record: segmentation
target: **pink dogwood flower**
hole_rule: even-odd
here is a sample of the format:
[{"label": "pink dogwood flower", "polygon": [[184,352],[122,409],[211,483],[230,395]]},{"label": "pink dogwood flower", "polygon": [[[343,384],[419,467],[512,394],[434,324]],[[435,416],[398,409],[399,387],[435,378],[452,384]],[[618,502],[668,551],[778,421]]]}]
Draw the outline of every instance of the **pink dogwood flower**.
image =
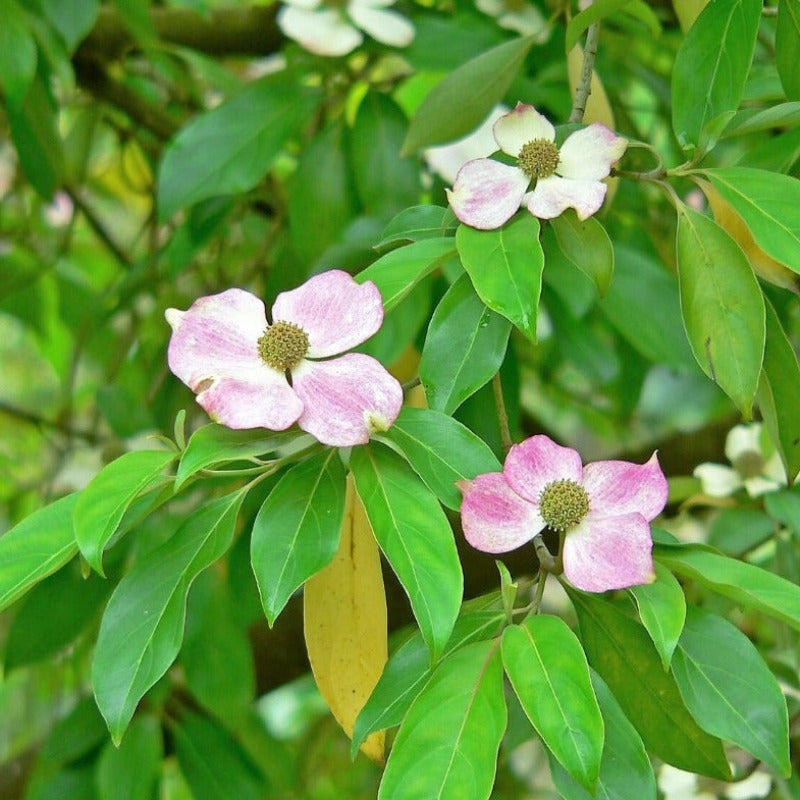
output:
[{"label": "pink dogwood flower", "polygon": [[544,435],[536,435],[511,448],[501,472],[483,474],[459,484],[463,497],[461,516],[465,536],[474,548],[491,553],[499,553],[517,549],[548,527],[563,536],[563,573],[573,585],[586,591],[601,592],[650,582],[654,579],[650,522],[663,510],[667,499],[667,483],[654,454],[643,466],[623,461],[600,461],[582,466],[581,457],[575,450],[560,446]]},{"label": "pink dogwood flower", "polygon": [[[612,165],[622,157],[628,142],[600,123],[594,123],[569,135],[560,148],[555,143],[555,130],[552,124],[531,105],[519,103],[514,109],[494,123],[493,132],[496,143],[503,152],[517,159],[517,165],[508,165],[488,158],[472,160],[462,166],[451,189],[447,193],[450,204],[459,220],[472,227],[487,230],[499,228],[524,204],[534,216],[544,219],[556,218],[568,208],[575,208],[579,219],[585,219],[597,212],[605,199],[607,185],[601,181],[609,175]],[[531,181],[536,181],[533,190],[528,192]]]},{"label": "pink dogwood flower", "polygon": [[167,353],[170,370],[197,394],[197,401],[215,421],[232,429],[264,428],[282,431],[295,423],[326,445],[351,446],[368,442],[371,433],[388,429],[398,415],[403,400],[402,387],[374,357],[356,353],[341,354],[368,339],[381,327],[384,312],[380,292],[371,281],[359,286],[347,272],[333,270],[314,276],[296,289],[278,294],[267,323],[264,303],[251,293],[236,288],[198,299],[187,311],[167,309],[166,317],[173,330]]}]

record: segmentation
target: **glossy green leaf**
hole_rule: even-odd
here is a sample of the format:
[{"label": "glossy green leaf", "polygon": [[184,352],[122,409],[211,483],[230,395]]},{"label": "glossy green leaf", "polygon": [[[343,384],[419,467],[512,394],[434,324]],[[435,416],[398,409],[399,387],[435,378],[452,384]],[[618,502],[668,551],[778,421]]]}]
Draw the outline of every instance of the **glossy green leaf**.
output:
[{"label": "glossy green leaf", "polygon": [[720,550],[728,556],[740,557],[777,533],[774,520],[767,514],[760,510],[752,508],[722,508],[712,521],[708,536],[708,544]]},{"label": "glossy green leaf", "polygon": [[3,21],[0,27],[0,84],[5,100],[10,104],[18,107],[22,103],[36,73],[37,57],[36,44],[27,23],[24,10],[16,0],[0,0],[0,17]]},{"label": "glossy green leaf", "polygon": [[385,310],[388,311],[403,299],[419,281],[439,267],[456,253],[455,243],[452,238],[438,237],[415,242],[387,253],[356,276],[357,283],[363,283],[368,280],[375,283],[381,292]]},{"label": "glossy green leaf", "polygon": [[458,139],[475,129],[484,120],[495,105],[500,102],[519,71],[535,40],[534,35],[512,39],[484,52],[450,72],[427,96],[412,119],[402,152],[407,155],[428,146],[446,143]]},{"label": "glossy green leaf", "polygon": [[[353,756],[357,753],[361,743],[372,732],[399,725],[412,703],[422,690],[437,667],[431,664],[430,652],[420,633],[415,631],[389,658],[380,679],[356,720],[351,750]],[[449,654],[472,642],[493,638],[501,633],[505,623],[504,611],[488,609],[466,613],[457,619],[452,634],[443,651],[442,658],[447,658]]]},{"label": "glossy green leaf", "polygon": [[775,45],[776,64],[783,88],[788,99],[800,100],[800,73],[797,68],[800,61],[800,5],[794,0],[778,0],[778,14]]},{"label": "glossy green leaf", "polygon": [[140,715],[133,721],[124,739],[118,748],[111,741],[106,745],[97,762],[97,787],[100,800],[151,800],[160,771],[163,752],[163,745],[160,721],[149,715]]},{"label": "glossy green leaf", "polygon": [[501,470],[501,465],[488,446],[466,427],[446,414],[432,410],[404,407],[390,429],[376,437],[404,456],[413,468],[444,505],[456,510],[460,507],[461,495],[456,485],[456,481],[472,479],[479,474]]},{"label": "glossy green leaf", "polygon": [[471,395],[490,380],[498,370],[505,356],[511,327],[507,320],[488,308],[476,294],[469,276],[463,274],[450,288],[442,299],[431,317],[419,367],[419,374],[430,408],[450,414]]},{"label": "glossy green leaf", "polygon": [[183,638],[187,593],[197,575],[224,554],[232,540],[237,514],[244,495],[238,492],[206,503],[190,515],[170,538],[139,560],[116,588],[103,616],[92,666],[92,684],[96,700],[115,743],[119,743],[141,698],[169,668],[178,652]]},{"label": "glossy green leaf", "polygon": [[725,199],[744,220],[758,246],[770,256],[796,272],[800,272],[800,262],[797,257],[800,246],[800,179],[770,171],[745,167],[730,167],[706,170],[704,174]]},{"label": "glossy green leaf", "polygon": [[654,556],[672,571],[695,581],[743,606],[753,608],[785,622],[800,631],[800,587],[779,576],[743,561],[727,557],[709,546],[693,544],[658,544],[654,549]]},{"label": "glossy green leaf", "polygon": [[711,736],[699,727],[684,704],[673,676],[663,670],[659,656],[643,627],[605,599],[571,590],[569,593],[578,616],[582,641],[589,663],[608,685],[628,718],[637,729],[647,749],[668,763],[681,769],[725,780],[731,775],[720,739]]},{"label": "glossy green leaf", "polygon": [[600,676],[590,669],[591,680],[604,722],[605,736],[596,793],[592,795],[571,777],[555,759],[550,758],[551,773],[555,784],[564,800],[592,800],[596,797],[605,800],[656,800],[656,782],[652,765],[639,735],[624,713],[616,699]]},{"label": "glossy green leaf", "polygon": [[536,325],[544,262],[544,255],[539,241],[540,223],[533,215],[525,213],[499,229],[488,231],[474,229],[462,224],[456,232],[456,244],[463,264],[472,281],[478,295],[488,307],[512,321],[531,341],[536,342]]},{"label": "glossy green leaf", "polygon": [[30,515],[0,537],[0,609],[7,607],[34,585],[64,565],[76,554],[78,549],[74,534],[72,515],[78,497],[77,493],[62,498]]},{"label": "glossy green leaf", "polygon": [[530,616],[522,624],[506,627],[502,640],[502,657],[506,673],[525,712],[550,751],[573,778],[591,793],[595,791],[603,748],[604,724],[590,679],[588,664],[579,641],[563,620],[551,615]]},{"label": "glossy green leaf", "polygon": [[800,493],[795,489],[790,489],[770,492],[764,496],[764,506],[769,516],[795,533],[800,533]]},{"label": "glossy green leaf", "polygon": [[600,296],[604,297],[610,287],[614,269],[614,250],[610,239],[603,226],[593,217],[589,217],[584,221],[579,220],[574,210],[570,209],[551,221],[558,245],[563,254],[592,280]]},{"label": "glossy green leaf", "polygon": [[417,205],[400,211],[396,216],[392,218],[383,231],[376,248],[381,249],[400,242],[413,242],[431,238],[445,237],[450,233],[455,233],[458,222],[450,209],[434,205]]},{"label": "glossy green leaf", "polygon": [[746,417],[750,418],[763,360],[765,335],[765,315],[763,295],[747,258],[733,239],[711,219],[684,206],[679,211],[677,238],[677,256],[682,315],[688,338],[696,360],[705,373],[724,390]]},{"label": "glossy green leaf", "polygon": [[41,7],[47,19],[56,29],[64,41],[68,51],[71,53],[94,25],[99,11],[99,0],[42,0]]},{"label": "glossy green leaf", "polygon": [[258,184],[277,157],[286,141],[306,124],[318,101],[318,91],[297,84],[287,77],[287,73],[278,73],[254,81],[236,95],[213,109],[198,116],[180,131],[166,149],[160,166],[158,180],[158,214],[160,220],[165,220],[182,208],[214,196],[246,192]]},{"label": "glossy green leaf", "polygon": [[669,668],[672,656],[684,626],[686,614],[686,602],[682,588],[670,571],[661,564],[655,563],[656,582],[632,587],[628,590],[636,601],[640,618],[658,652],[665,671]]},{"label": "glossy green leaf", "polygon": [[359,199],[367,213],[383,217],[396,213],[420,201],[421,186],[419,166],[416,159],[400,157],[400,153],[408,128],[406,116],[390,95],[377,91],[370,91],[360,103],[350,138],[350,150],[353,174]]},{"label": "glossy green leaf", "polygon": [[123,515],[139,494],[158,479],[168,464],[176,458],[176,453],[169,451],[154,451],[142,450],[128,452],[111,462],[98,473],[81,493],[76,503],[73,515],[76,540],[86,561],[100,574],[104,574],[102,561],[104,549],[119,527]]},{"label": "glossy green leaf", "polygon": [[293,593],[309,578],[330,563],[337,551],[344,509],[345,489],[345,472],[335,447],[296,465],[285,474],[269,495],[259,511],[253,526],[251,542],[251,559],[265,613],[271,626]]},{"label": "glossy green leaf", "polygon": [[722,138],[727,138],[734,135],[740,135],[772,129],[778,127],[792,127],[800,123],[800,102],[793,101],[778,104],[764,109],[743,109],[736,114],[732,121],[727,127]]},{"label": "glossy green leaf", "polygon": [[182,455],[177,470],[175,481],[175,492],[179,491],[187,480],[201,470],[224,463],[240,460],[249,460],[274,451],[298,434],[291,432],[271,432],[264,429],[246,430],[234,430],[212,422],[198,429],[192,434]]},{"label": "glossy green leaf", "polygon": [[685,149],[701,145],[704,134],[712,133],[709,146],[714,146],[712,128],[717,136],[740,104],[753,55],[762,7],[761,0],[715,0],[706,6],[688,32],[676,56],[672,77],[672,115],[673,129],[680,145]]},{"label": "glossy green leaf", "polygon": [[800,384],[800,367],[794,348],[789,340],[771,303],[765,299],[766,315],[766,339],[763,366],[757,396],[758,405],[772,440],[776,444],[790,482],[800,473],[800,397],[796,389]]},{"label": "glossy green leaf", "polygon": [[175,751],[180,768],[190,788],[194,800],[219,800],[224,797],[239,800],[261,800],[265,797],[267,788],[264,777],[237,741],[221,726],[209,719],[186,711],[172,729]]},{"label": "glossy green leaf", "polygon": [[699,724],[710,733],[737,744],[787,778],[790,773],[788,716],[786,702],[777,681],[748,637],[725,619],[691,606],[687,614],[686,624],[673,660],[673,672],[684,701]]},{"label": "glossy green leaf", "polygon": [[441,652],[450,637],[460,606],[463,588],[463,578],[451,528],[435,497],[402,458],[378,443],[353,449],[350,462],[357,488],[377,541],[408,595],[423,636],[435,660]]},{"label": "glossy green leaf", "polygon": [[500,650],[496,643],[487,641],[470,644],[460,649],[441,662],[428,683],[409,709],[393,746],[381,784],[378,800],[410,800],[457,797],[461,800],[488,800],[494,781],[499,745],[506,728],[507,714],[504,696]]}]

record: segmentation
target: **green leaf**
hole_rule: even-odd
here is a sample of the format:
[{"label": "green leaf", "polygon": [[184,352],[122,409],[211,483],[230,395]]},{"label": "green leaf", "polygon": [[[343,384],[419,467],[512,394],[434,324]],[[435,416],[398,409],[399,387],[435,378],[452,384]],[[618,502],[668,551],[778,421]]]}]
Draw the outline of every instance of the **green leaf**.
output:
[{"label": "green leaf", "polygon": [[99,11],[99,0],[41,0],[42,9],[47,19],[56,29],[63,39],[68,51],[71,53],[94,25]]},{"label": "green leaf", "polygon": [[164,674],[176,657],[183,638],[187,593],[197,575],[224,554],[232,540],[237,514],[244,495],[241,491],[206,503],[191,514],[168,540],[142,557],[116,587],[103,616],[92,666],[92,683],[97,703],[105,719],[114,742],[119,743],[141,698]]},{"label": "green leaf", "polygon": [[777,681],[748,637],[726,620],[695,607],[689,607],[686,624],[673,660],[673,673],[685,702],[698,723],[710,733],[735,743],[786,777],[790,775],[788,714],[785,700]]},{"label": "green leaf", "polygon": [[664,670],[669,669],[670,661],[684,626],[686,614],[686,602],[682,588],[670,571],[657,562],[654,566],[657,578],[655,582],[632,587],[628,590],[636,601],[640,618],[659,654]]},{"label": "green leaf", "polygon": [[573,778],[591,793],[595,792],[604,742],[604,724],[590,679],[588,665],[579,641],[562,619],[548,615],[529,616],[522,624],[506,627],[502,640],[502,657],[506,673],[525,712],[550,751]]},{"label": "green leaf", "polygon": [[240,744],[223,728],[211,720],[190,712],[184,712],[172,729],[177,759],[181,770],[190,788],[193,800],[219,800],[223,798],[235,798],[239,800],[262,800],[266,795],[267,786],[264,777],[253,763]]},{"label": "green leaf", "polygon": [[438,657],[450,636],[459,610],[463,589],[463,577],[450,526],[435,497],[401,458],[383,445],[375,444],[356,448],[352,452],[350,463],[358,491],[377,541],[408,595],[423,636],[434,658]]},{"label": "green leaf", "polygon": [[419,366],[419,374],[430,408],[450,414],[483,385],[487,383],[498,370],[505,356],[511,327],[508,321],[488,308],[476,294],[469,276],[463,274],[445,294],[431,317]]},{"label": "green leaf", "polygon": [[298,85],[283,72],[253,81],[238,94],[213,109],[198,116],[180,131],[167,147],[160,165],[158,180],[158,217],[162,222],[182,208],[214,196],[246,192],[258,184],[277,157],[286,141],[306,124],[318,100],[318,91]]},{"label": "green leaf", "polygon": [[800,399],[796,390],[800,383],[800,368],[794,348],[789,340],[771,303],[765,299],[766,315],[766,337],[764,359],[757,396],[758,405],[772,440],[776,444],[790,483],[794,481],[800,470]]},{"label": "green leaf", "polygon": [[679,212],[677,236],[677,256],[682,315],[688,338],[696,360],[705,373],[724,390],[746,417],[750,417],[763,361],[765,333],[765,315],[763,295],[747,258],[733,239],[711,219],[683,206]]},{"label": "green leaf", "polygon": [[58,569],[70,560],[78,550],[74,534],[72,514],[78,498],[77,493],[62,498],[30,515],[0,537],[0,609],[7,607],[34,585]]},{"label": "green leaf", "polygon": [[796,272],[800,272],[800,262],[796,256],[800,247],[800,179],[770,171],[743,167],[730,167],[707,170],[703,173],[745,222],[758,246],[773,258]]},{"label": "green leaf", "polygon": [[368,280],[376,284],[381,293],[385,310],[388,311],[399,303],[414,287],[418,282],[443,264],[447,260],[456,254],[455,244],[452,238],[438,237],[416,242],[389,252],[377,260],[354,278],[361,284]]},{"label": "green leaf", "polygon": [[495,642],[488,641],[470,644],[458,650],[441,663],[428,683],[410,708],[395,740],[381,784],[377,800],[418,800],[422,798],[458,798],[462,800],[488,800],[494,782],[498,749],[506,727],[507,715],[504,696],[500,651]]},{"label": "green leaf", "polygon": [[4,21],[0,27],[0,87],[8,104],[17,107],[21,105],[36,73],[37,59],[37,51],[35,42],[27,23],[24,10],[16,0],[0,0],[0,17]]},{"label": "green leaf", "polygon": [[76,540],[86,561],[100,574],[104,575],[102,561],[104,549],[117,530],[125,512],[140,493],[158,479],[167,465],[177,457],[172,451],[151,451],[143,450],[128,452],[111,462],[98,473],[81,493],[76,503],[73,515]]},{"label": "green leaf", "polygon": [[639,735],[624,713],[616,699],[600,676],[590,668],[590,676],[604,722],[605,736],[596,793],[592,796],[566,772],[562,766],[551,757],[550,763],[553,780],[564,800],[592,800],[596,797],[605,800],[656,800],[656,783],[652,765]]},{"label": "green leaf", "polygon": [[449,234],[455,232],[458,222],[450,209],[434,205],[419,205],[404,209],[392,218],[383,231],[380,240],[376,245],[376,249],[383,249],[390,245],[402,242],[414,242],[430,238],[445,237]]},{"label": "green leaf", "polygon": [[359,198],[366,212],[378,216],[387,217],[419,202],[421,190],[419,165],[415,159],[401,157],[400,153],[408,128],[408,122],[404,113],[389,95],[376,91],[369,91],[359,105],[350,140],[350,150],[353,174]]},{"label": "green leaf", "polygon": [[654,556],[672,571],[689,578],[741,605],[759,610],[800,630],[800,587],[770,572],[742,561],[730,558],[705,545],[689,544],[682,545],[658,544],[654,549]]},{"label": "green leaf", "polygon": [[783,88],[787,97],[792,100],[800,100],[800,77],[797,66],[800,61],[800,7],[796,0],[778,0],[778,14],[775,45],[776,49],[776,64]]},{"label": "green leaf", "polygon": [[589,663],[608,685],[628,718],[638,730],[647,749],[668,763],[681,769],[725,780],[731,776],[721,741],[709,735],[699,727],[685,706],[673,677],[663,669],[658,655],[644,628],[610,603],[595,596],[570,590],[569,594],[578,616],[582,641]]},{"label": "green leaf", "polygon": [[538,305],[541,289],[544,255],[539,240],[540,222],[530,214],[526,213],[499,229],[488,231],[478,230],[461,224],[456,233],[456,243],[464,268],[470,276],[478,295],[487,306],[508,319],[535,343]]},{"label": "green leaf", "polygon": [[5,646],[4,665],[6,673],[13,669],[30,664],[38,663],[58,653],[75,640],[95,616],[111,591],[113,585],[93,574],[83,578],[78,561],[74,559],[70,564],[44,580],[33,588],[22,601],[10,625]]},{"label": "green leaf", "polygon": [[[380,679],[356,720],[350,755],[355,756],[361,744],[368,735],[376,731],[399,725],[412,703],[422,690],[437,667],[431,664],[430,652],[418,630],[394,652],[385,666]],[[464,614],[457,619],[451,636],[442,652],[442,659],[469,643],[493,638],[501,633],[505,623],[505,613],[498,610],[482,610]]]},{"label": "green leaf", "polygon": [[151,800],[160,771],[163,752],[163,744],[160,722],[152,715],[141,715],[133,721],[124,740],[118,748],[109,742],[104,749],[97,762],[97,787],[100,800]]},{"label": "green leaf", "polygon": [[558,245],[564,255],[592,280],[600,297],[604,297],[610,287],[614,269],[614,250],[610,239],[603,226],[593,217],[580,221],[573,209],[568,210],[551,221]]},{"label": "green leaf", "polygon": [[800,493],[795,489],[790,489],[770,492],[764,496],[764,503],[767,513],[775,520],[796,533],[800,533]]},{"label": "green leaf", "polygon": [[461,495],[456,485],[456,481],[472,479],[479,474],[501,470],[501,465],[488,446],[466,427],[446,414],[432,410],[404,407],[390,429],[374,437],[387,444],[403,456],[444,505],[456,510],[460,507]]},{"label": "green leaf", "polygon": [[215,423],[201,426],[193,433],[181,457],[177,470],[174,487],[177,493],[188,479],[201,470],[224,463],[240,460],[250,460],[267,453],[274,452],[277,448],[296,437],[296,432],[269,432],[264,429],[246,430],[233,430]]},{"label": "green leaf", "polygon": [[408,154],[429,146],[446,143],[458,139],[475,129],[487,116],[491,110],[503,97],[520,70],[528,53],[535,41],[535,36],[514,38],[481,54],[451,72],[427,96],[412,119],[402,152]]},{"label": "green leaf", "polygon": [[714,518],[708,534],[708,544],[720,550],[730,556],[739,557],[774,535],[776,531],[775,523],[770,517],[762,511],[757,509],[736,507],[737,508],[722,508]]},{"label": "green leaf", "polygon": [[291,596],[306,580],[329,564],[337,552],[344,510],[345,490],[345,472],[335,447],[296,465],[284,475],[264,502],[254,522],[251,541],[251,559],[265,613],[271,627]]},{"label": "green leaf", "polygon": [[738,136],[779,127],[793,127],[800,123],[800,102],[794,101],[777,104],[765,109],[757,109],[747,108],[737,112],[732,121],[726,128],[722,138],[727,138],[734,135]]},{"label": "green leaf", "polygon": [[704,133],[712,133],[706,149],[710,149],[715,141],[713,133],[719,134],[740,103],[753,55],[762,7],[762,0],[714,0],[706,6],[688,32],[676,56],[672,77],[672,117],[673,129],[682,149],[701,146]]}]

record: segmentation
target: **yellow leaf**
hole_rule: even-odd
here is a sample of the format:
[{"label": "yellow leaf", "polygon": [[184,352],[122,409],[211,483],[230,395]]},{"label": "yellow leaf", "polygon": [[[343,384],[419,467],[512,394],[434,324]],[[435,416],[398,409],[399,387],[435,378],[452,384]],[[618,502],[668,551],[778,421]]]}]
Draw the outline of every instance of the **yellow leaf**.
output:
[{"label": "yellow leaf", "polygon": [[673,6],[680,24],[681,30],[686,33],[704,8],[708,4],[709,0],[673,0]]},{"label": "yellow leaf", "polygon": [[[355,720],[379,679],[388,656],[386,602],[378,548],[360,499],[356,492],[352,474],[348,474],[344,515],[339,550],[331,564],[309,580],[304,588],[304,625],[306,645],[315,680],[333,715],[346,734],[352,739]],[[370,735],[360,748],[372,761],[383,763],[385,736],[383,731]]]},{"label": "yellow leaf", "polygon": [[704,193],[712,210],[716,222],[734,239],[744,252],[756,274],[771,283],[800,295],[800,276],[768,255],[758,246],[745,222],[708,181],[698,180],[698,184]]}]

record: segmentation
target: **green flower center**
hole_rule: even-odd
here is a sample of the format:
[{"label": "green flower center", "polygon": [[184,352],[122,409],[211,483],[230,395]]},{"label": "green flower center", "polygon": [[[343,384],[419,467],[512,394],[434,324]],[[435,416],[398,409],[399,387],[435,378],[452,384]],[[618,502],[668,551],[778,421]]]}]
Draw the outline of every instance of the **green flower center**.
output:
[{"label": "green flower center", "polygon": [[289,370],[295,367],[307,354],[309,346],[308,334],[300,327],[289,322],[279,321],[269,326],[258,340],[257,344],[259,356],[268,366],[281,371]]},{"label": "green flower center", "polygon": [[522,171],[531,178],[543,178],[552,175],[555,171],[559,162],[559,149],[553,142],[545,139],[536,139],[524,144],[518,155],[518,164]]},{"label": "green flower center", "polygon": [[587,516],[589,509],[589,501],[588,496],[584,488],[572,480],[562,479],[547,484],[542,491],[539,500],[539,511],[542,518],[551,529],[558,531],[565,531],[578,525]]},{"label": "green flower center", "polygon": [[763,472],[765,465],[765,460],[760,452],[751,450],[747,450],[739,454],[733,462],[734,469],[744,478],[750,478],[758,476]]}]

